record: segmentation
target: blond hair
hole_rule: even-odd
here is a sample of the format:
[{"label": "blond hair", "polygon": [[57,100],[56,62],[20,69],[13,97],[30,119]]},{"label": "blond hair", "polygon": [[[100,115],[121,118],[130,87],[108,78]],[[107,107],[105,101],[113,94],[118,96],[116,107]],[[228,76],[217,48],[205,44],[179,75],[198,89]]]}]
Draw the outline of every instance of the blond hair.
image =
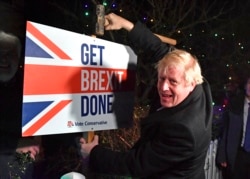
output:
[{"label": "blond hair", "polygon": [[185,79],[187,83],[195,82],[195,84],[201,84],[203,81],[203,77],[201,73],[201,69],[197,59],[189,53],[186,51],[178,49],[174,49],[174,50],[169,52],[160,60],[156,66],[156,67],[159,73],[161,71],[166,71],[167,67],[172,66],[176,66],[183,67],[184,69],[184,73]]}]

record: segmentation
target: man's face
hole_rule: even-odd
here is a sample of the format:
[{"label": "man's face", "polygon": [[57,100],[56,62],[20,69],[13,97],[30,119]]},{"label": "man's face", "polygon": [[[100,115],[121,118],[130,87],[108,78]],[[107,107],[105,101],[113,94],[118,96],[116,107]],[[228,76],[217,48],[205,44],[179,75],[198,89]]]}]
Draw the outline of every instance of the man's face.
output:
[{"label": "man's face", "polygon": [[164,107],[168,108],[176,106],[184,100],[194,88],[196,86],[192,83],[193,84],[187,84],[184,77],[184,69],[177,67],[171,66],[173,67],[168,67],[168,70],[164,72],[165,71],[162,71],[158,72],[158,82],[157,86],[161,104]]},{"label": "man's face", "polygon": [[13,46],[13,43],[4,42],[0,42],[0,82],[7,82],[11,80],[14,76],[18,68],[19,60],[18,54],[17,51],[17,47]]}]

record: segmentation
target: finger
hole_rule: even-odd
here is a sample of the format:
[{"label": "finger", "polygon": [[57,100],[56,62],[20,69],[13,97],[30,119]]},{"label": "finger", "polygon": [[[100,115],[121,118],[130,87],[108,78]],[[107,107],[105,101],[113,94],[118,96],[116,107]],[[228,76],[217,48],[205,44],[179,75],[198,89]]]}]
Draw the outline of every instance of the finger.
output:
[{"label": "finger", "polygon": [[34,156],[37,156],[31,153],[29,154],[30,158],[32,158],[34,160],[37,158]]},{"label": "finger", "polygon": [[80,144],[86,144],[86,140],[84,138],[80,138]]},{"label": "finger", "polygon": [[95,135],[93,141],[93,143],[98,144],[99,142],[99,136],[97,135]]},{"label": "finger", "polygon": [[110,24],[108,19],[106,18],[105,17],[104,26],[108,26]]},{"label": "finger", "polygon": [[28,147],[20,147],[22,148],[17,148],[16,151],[18,153],[25,153],[29,152],[29,151]]},{"label": "finger", "polygon": [[34,160],[35,160],[37,155],[39,154],[39,150],[37,146],[33,146],[28,148],[26,154],[28,152],[30,157]]},{"label": "finger", "polygon": [[37,154],[39,154],[40,150],[40,148],[37,144],[36,146],[32,146],[31,149]]},{"label": "finger", "polygon": [[37,156],[40,152],[40,147],[38,146],[34,146],[33,148],[35,151]]},{"label": "finger", "polygon": [[30,156],[32,156],[32,158],[36,158],[34,157],[39,154],[39,150],[37,146],[33,147],[30,147],[28,151],[30,152]]}]

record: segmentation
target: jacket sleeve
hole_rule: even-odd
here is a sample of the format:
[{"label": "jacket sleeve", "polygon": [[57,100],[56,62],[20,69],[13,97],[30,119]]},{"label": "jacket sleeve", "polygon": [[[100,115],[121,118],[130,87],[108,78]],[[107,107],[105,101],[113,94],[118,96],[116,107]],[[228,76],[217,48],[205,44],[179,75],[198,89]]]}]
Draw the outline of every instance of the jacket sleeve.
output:
[{"label": "jacket sleeve", "polygon": [[137,22],[136,24],[135,22],[134,28],[128,33],[128,37],[131,44],[130,45],[131,47],[137,55],[141,50],[142,52],[143,53],[150,54],[149,61],[154,63],[162,59],[165,54],[169,51],[169,45],[165,43],[164,43],[156,36],[143,24],[141,22]]},{"label": "jacket sleeve", "polygon": [[[169,130],[164,130],[167,128],[163,125],[162,125],[157,136],[156,135],[155,140],[144,141],[135,147],[134,147],[127,152],[116,152],[102,147],[98,145],[94,147],[90,154],[90,168],[93,172],[109,174],[113,174],[125,176],[144,177],[149,176],[153,173],[158,173],[169,170],[178,166],[185,164],[183,162],[191,158],[194,151],[194,147],[195,143],[193,136],[189,129],[184,125],[177,125]],[[176,131],[182,131],[181,133]]]}]

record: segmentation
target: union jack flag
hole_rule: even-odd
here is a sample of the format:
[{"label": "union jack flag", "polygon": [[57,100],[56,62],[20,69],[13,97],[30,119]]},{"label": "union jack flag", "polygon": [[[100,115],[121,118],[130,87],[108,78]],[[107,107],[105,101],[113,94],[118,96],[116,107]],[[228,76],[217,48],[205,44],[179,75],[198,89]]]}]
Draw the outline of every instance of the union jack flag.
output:
[{"label": "union jack flag", "polygon": [[[26,31],[26,39],[24,77],[23,94],[22,125],[22,136],[28,136],[78,132],[97,130],[105,130],[118,128],[116,119],[120,116],[122,123],[126,123],[128,119],[132,119],[132,112],[135,78],[135,69],[128,70],[128,63],[136,63],[137,58],[131,49],[122,45],[76,33],[28,21]],[[104,95],[115,96],[116,101],[115,105],[116,113],[91,115],[83,116],[81,112],[85,106],[81,106],[83,97],[90,100],[96,95],[106,97]],[[103,57],[98,57],[96,52],[92,60],[96,62],[101,59],[103,60],[101,66],[87,65],[83,65],[82,60],[83,56],[81,48],[83,44],[91,46],[102,46],[106,53],[102,53]],[[84,91],[81,85],[83,79],[87,83],[82,75],[82,71],[88,73],[90,71],[103,76],[94,79],[99,81],[95,84],[103,86],[97,90],[88,89]],[[116,91],[109,86],[112,78],[110,76],[117,71],[121,72],[123,85],[122,88]],[[94,108],[100,106],[96,100],[96,104],[89,103],[87,104]],[[69,120],[75,125],[69,127]],[[116,54],[120,54],[118,60]],[[89,83],[92,79],[89,76]],[[113,104],[113,100],[108,102]]]},{"label": "union jack flag", "polygon": [[[68,89],[63,86],[65,79],[68,79],[66,74],[69,69],[64,66],[40,65],[35,64],[38,59],[47,59],[54,60],[52,59],[65,60],[72,60],[67,53],[66,53],[56,44],[52,41],[31,22],[27,22],[26,44],[25,57],[30,59],[34,64],[29,64],[25,64],[25,69],[24,82],[24,89],[23,94],[29,99],[23,102],[23,114],[22,118],[23,136],[31,136],[35,134],[39,129],[52,119],[55,115],[72,101],[71,99],[46,100],[36,101],[36,95],[49,95],[57,94],[70,93],[72,89]],[[39,84],[36,79],[47,79],[45,80],[39,80]],[[29,76],[30,74],[34,75],[33,77]],[[58,73],[58,76],[53,75]],[[70,69],[74,71],[76,69]],[[62,78],[58,78],[59,75]]]}]

